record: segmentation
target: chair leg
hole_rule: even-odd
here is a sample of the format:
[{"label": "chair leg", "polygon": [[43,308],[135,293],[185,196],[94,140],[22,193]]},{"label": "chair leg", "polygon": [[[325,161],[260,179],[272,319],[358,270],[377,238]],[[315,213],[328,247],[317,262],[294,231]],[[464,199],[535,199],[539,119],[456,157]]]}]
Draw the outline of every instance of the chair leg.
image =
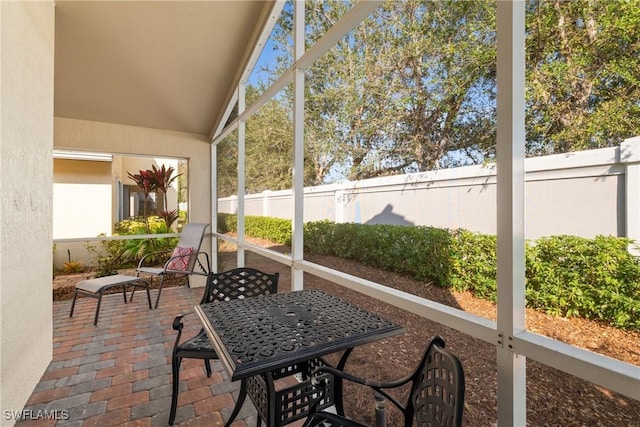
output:
[{"label": "chair leg", "polygon": [[[133,298],[136,290],[136,286],[132,286],[132,291],[130,299],[131,303],[133,300]],[[136,277],[140,277],[140,272],[137,272]],[[149,278],[150,281],[149,286],[151,285],[152,281],[152,277]]]},{"label": "chair leg", "polygon": [[76,302],[77,297],[78,295],[77,290],[74,290],[74,295],[72,303],[69,317],[72,317],[73,315],[74,310]]},{"label": "chair leg", "polygon": [[209,377],[210,379],[212,372],[210,362],[210,360],[208,359],[204,359],[205,369],[208,378]]},{"label": "chair leg", "polygon": [[145,286],[148,301],[149,309],[152,309],[152,305],[150,293],[149,284],[147,284],[146,288]]},{"label": "chair leg", "polygon": [[165,274],[162,274],[158,290],[158,292],[154,308],[156,308],[157,310],[159,302],[161,293],[162,291]]},{"label": "chair leg", "polygon": [[[141,282],[145,284],[143,287],[140,283],[136,283],[132,284],[132,288],[133,288],[129,302],[133,302],[133,299],[136,288],[140,286],[145,288],[147,295],[148,302],[149,306],[149,309],[152,309],[152,304],[151,300],[149,286],[150,288],[149,282],[148,284],[146,280],[142,279],[141,278],[139,282]],[[149,281],[151,282],[152,280],[150,277]]]},{"label": "chair leg", "polygon": [[169,425],[173,425],[175,418],[177,407],[177,402],[179,390],[179,372],[182,358],[173,355],[172,360],[172,396],[170,413],[169,418]]},{"label": "chair leg", "polygon": [[97,325],[99,313],[101,305],[102,293],[100,293],[98,297],[98,301],[97,303],[95,315],[94,320],[94,326]]}]

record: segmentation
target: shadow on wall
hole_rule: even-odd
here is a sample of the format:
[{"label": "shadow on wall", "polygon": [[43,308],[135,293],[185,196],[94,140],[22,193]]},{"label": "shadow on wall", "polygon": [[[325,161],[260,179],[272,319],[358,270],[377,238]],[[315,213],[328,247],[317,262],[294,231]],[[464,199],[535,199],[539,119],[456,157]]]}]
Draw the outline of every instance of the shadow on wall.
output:
[{"label": "shadow on wall", "polygon": [[393,213],[393,205],[387,204],[383,210],[383,211],[369,219],[365,224],[371,225],[376,224],[401,225],[407,225],[405,226],[415,225],[411,222],[406,220],[404,216]]}]

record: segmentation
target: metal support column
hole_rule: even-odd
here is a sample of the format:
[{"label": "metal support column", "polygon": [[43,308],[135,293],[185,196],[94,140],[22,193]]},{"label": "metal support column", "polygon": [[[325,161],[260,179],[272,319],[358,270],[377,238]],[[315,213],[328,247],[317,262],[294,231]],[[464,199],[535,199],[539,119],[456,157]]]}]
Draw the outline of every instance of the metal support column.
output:
[{"label": "metal support column", "polygon": [[503,426],[526,426],[526,358],[515,353],[509,346],[509,340],[525,328],[525,200],[524,196],[525,100],[525,2],[520,0],[497,1],[497,243],[497,286],[498,290],[497,311],[498,336],[496,336],[498,373],[498,425]]},{"label": "metal support column", "polygon": [[303,288],[303,271],[296,267],[296,262],[304,260],[303,246],[304,202],[304,87],[305,81],[304,70],[297,65],[297,61],[303,56],[305,51],[304,36],[304,14],[305,4],[304,0],[295,0],[294,13],[294,59],[296,63],[294,67],[294,89],[293,112],[294,145],[293,156],[293,204],[292,239],[292,290],[299,290]]}]

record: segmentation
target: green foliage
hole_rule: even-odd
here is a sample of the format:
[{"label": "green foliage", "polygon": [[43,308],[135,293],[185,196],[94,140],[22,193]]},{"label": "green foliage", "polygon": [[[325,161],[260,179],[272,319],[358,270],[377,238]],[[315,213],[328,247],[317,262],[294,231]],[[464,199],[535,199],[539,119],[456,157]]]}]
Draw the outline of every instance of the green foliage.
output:
[{"label": "green foliage", "polygon": [[83,267],[82,263],[78,261],[69,261],[64,263],[63,268],[63,272],[66,274],[73,274],[82,272],[84,268]]},{"label": "green foliage", "polygon": [[232,214],[218,213],[217,217],[218,221],[218,232],[222,233],[237,232],[237,216]]},{"label": "green foliage", "polygon": [[[167,255],[177,244],[178,238],[156,238],[152,239],[139,239],[125,240],[122,250],[122,259],[137,262],[145,256],[157,252],[163,252],[146,258],[151,263],[161,263],[165,261]],[[116,225],[115,230],[117,235],[126,235],[147,234],[146,227],[143,219],[137,218],[133,218],[122,221]],[[151,216],[146,219],[149,229],[149,234],[160,234],[171,233],[167,229],[166,222],[161,218],[157,216]]]},{"label": "green foliage", "polygon": [[[112,240],[110,241],[100,241],[96,246],[90,242],[85,243],[85,247],[89,253],[93,255],[94,261],[97,266],[96,277],[101,277],[113,275],[118,273],[117,269],[123,266],[121,261],[122,257],[122,249],[125,242]],[[104,237],[104,234],[99,235]]]},{"label": "green foliage", "polygon": [[[156,256],[152,256],[146,259],[151,263],[161,263],[165,261],[168,255],[177,243],[178,238],[157,238],[150,239],[115,240],[101,241],[96,245],[88,242],[85,247],[89,253],[93,254],[94,261],[97,266],[96,277],[101,277],[116,274],[118,269],[130,267],[137,264],[141,258],[148,254],[156,252],[163,252]],[[144,218],[130,218],[114,224],[114,235],[128,235],[147,234],[146,226]],[[147,222],[151,234],[168,234],[165,221],[157,216],[149,216]]]},{"label": "green foliage", "polygon": [[[181,174],[173,176],[174,168],[171,166],[167,168],[163,165],[159,168],[152,164],[152,169],[144,170],[140,170],[138,175],[128,172],[128,176],[136,183],[143,193],[144,197],[143,215],[143,219],[147,219],[147,204],[150,193],[155,192],[160,196],[161,202],[162,210],[158,212],[159,216],[165,221],[166,230],[170,230],[172,225],[178,218],[178,214],[177,210],[173,211],[167,211],[167,192],[172,184]],[[149,227],[146,223],[147,227],[147,234],[151,233]]]},{"label": "green foliage", "polygon": [[[496,112],[496,0],[456,1],[388,0],[305,71],[305,167],[312,167],[314,184],[347,178],[352,180],[491,161],[495,158]],[[637,1],[600,1],[586,0],[554,1],[526,0],[526,149],[529,156],[614,146],[640,132],[640,45],[640,8]],[[247,186],[261,186],[273,177],[272,191],[290,181],[289,164],[283,164],[281,159],[291,159],[291,88],[286,88],[247,123],[247,152],[264,154],[247,156],[247,169],[262,165],[263,174],[248,173]],[[348,12],[354,2],[337,0],[307,0],[305,8],[305,44],[311,46]],[[272,40],[275,58],[263,85],[275,81],[292,63],[293,8],[285,8],[275,26]],[[219,178],[222,197],[236,193],[235,142],[220,148],[220,162],[228,162]],[[256,98],[257,88],[248,86],[247,103]],[[268,149],[275,144],[278,158],[273,158]],[[309,174],[305,168],[305,184]]]},{"label": "green foliage", "polygon": [[[146,234],[146,226],[142,217],[133,217],[116,223],[114,227],[114,234],[119,235]],[[149,228],[149,234],[159,234],[166,233],[166,225],[163,219],[157,216],[151,216],[148,218]]]},{"label": "green foliage", "polygon": [[[305,253],[342,257],[404,275],[420,281],[429,282],[458,291],[468,291],[480,298],[497,301],[497,236],[470,232],[462,229],[452,230],[429,227],[414,227],[389,225],[339,224],[324,220],[304,224]],[[640,330],[640,260],[626,251],[631,240],[609,236],[598,236],[593,239],[570,236],[554,236],[527,243],[526,249],[526,306],[557,316],[576,317],[602,320],[618,327]],[[247,217],[245,227],[247,235],[269,239],[284,244],[290,244],[290,221],[275,218]],[[219,214],[219,232],[236,232],[236,215]]]},{"label": "green foliage", "polygon": [[448,258],[448,276],[443,283],[449,284],[455,291],[469,291],[480,298],[496,301],[497,297],[497,241],[496,236],[479,234],[462,229],[451,232],[451,250]]},{"label": "green foliage", "polygon": [[388,225],[336,224],[326,221],[305,223],[304,241],[306,250],[310,253],[337,256],[355,260],[362,263],[413,277],[418,280],[436,280],[445,278],[447,266],[446,259],[449,251],[450,237],[447,231],[431,227],[412,227]]},{"label": "green foliage", "polygon": [[265,239],[281,244],[289,246],[291,245],[291,220],[257,216],[249,216],[245,218],[245,230],[248,235]]},{"label": "green foliage", "polygon": [[[291,246],[291,221],[286,219],[256,216],[245,216],[245,234],[252,237],[267,239],[273,242],[288,246]],[[218,213],[218,232],[222,233],[237,232],[237,219],[236,215]]]},{"label": "green foliage", "polygon": [[[480,151],[488,151],[495,142],[494,86],[496,57],[495,38],[495,1],[464,2],[447,0],[433,2],[406,0],[402,1],[387,1],[353,31],[309,67],[305,75],[305,150],[314,166],[317,185],[327,179],[333,170],[343,172],[352,180],[402,173],[428,170],[436,166],[449,150],[465,150],[469,145]],[[305,41],[309,45],[326,33],[352,6],[348,1],[307,1]],[[290,10],[284,9],[284,18],[275,28],[274,45],[283,53],[289,48],[293,21]],[[277,58],[278,68],[287,67],[289,63],[284,54]],[[274,77],[283,71],[273,70]]]},{"label": "green foliage", "polygon": [[[97,267],[96,276],[101,277],[116,274],[118,269],[130,267],[137,264],[141,258],[148,254],[156,252],[163,252],[156,256],[152,256],[146,259],[152,263],[163,263],[166,259],[169,252],[176,246],[178,238],[168,238],[142,239],[100,241],[97,246],[89,243],[84,246],[93,256]],[[130,235],[147,234],[144,218],[129,218],[114,225],[114,235]],[[147,218],[150,234],[168,234],[165,221],[156,215]]]},{"label": "green foliage", "polygon": [[528,247],[527,256],[527,286],[526,291],[527,305],[554,315],[606,320],[619,327],[632,327],[640,330],[640,262],[627,251],[629,239],[600,236],[590,239],[572,236],[555,236],[540,239]]},{"label": "green foliage", "polygon": [[599,1],[575,0],[549,2],[529,0],[527,18],[527,118],[527,150],[536,155],[574,151],[618,145],[622,139],[637,135],[640,128],[640,106],[637,101],[640,96],[640,58],[638,41],[640,37],[640,8],[637,1]]}]

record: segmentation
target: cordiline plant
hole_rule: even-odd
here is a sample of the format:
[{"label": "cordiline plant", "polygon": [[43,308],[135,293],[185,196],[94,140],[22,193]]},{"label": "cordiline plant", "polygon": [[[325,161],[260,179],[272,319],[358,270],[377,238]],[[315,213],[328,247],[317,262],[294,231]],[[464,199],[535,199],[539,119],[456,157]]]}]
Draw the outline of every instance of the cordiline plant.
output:
[{"label": "cordiline plant", "polygon": [[145,227],[147,234],[151,233],[150,232],[149,225],[147,220],[148,214],[147,210],[148,202],[148,198],[150,194],[156,190],[155,178],[151,170],[140,170],[138,174],[133,174],[128,171],[128,176],[136,183],[143,193],[144,197],[143,204],[143,215]]},{"label": "cordiline plant", "polygon": [[170,230],[174,222],[179,218],[179,214],[178,210],[167,210],[167,193],[171,185],[181,174],[173,175],[175,170],[172,166],[166,167],[163,165],[159,168],[152,164],[152,169],[148,170],[140,170],[138,174],[133,174],[128,172],[128,176],[136,183],[143,193],[144,197],[143,212],[147,234],[151,232],[147,219],[148,215],[147,206],[147,199],[152,192],[158,193],[162,199],[162,209],[158,214],[165,222],[167,230]]},{"label": "cordiline plant", "polygon": [[155,190],[162,198],[162,209],[158,214],[165,222],[167,230],[170,230],[173,223],[178,219],[179,215],[177,210],[168,211],[167,206],[167,193],[173,183],[181,174],[173,175],[175,169],[170,165],[167,169],[164,164],[159,168],[152,164],[152,169],[146,171],[151,180]]}]

